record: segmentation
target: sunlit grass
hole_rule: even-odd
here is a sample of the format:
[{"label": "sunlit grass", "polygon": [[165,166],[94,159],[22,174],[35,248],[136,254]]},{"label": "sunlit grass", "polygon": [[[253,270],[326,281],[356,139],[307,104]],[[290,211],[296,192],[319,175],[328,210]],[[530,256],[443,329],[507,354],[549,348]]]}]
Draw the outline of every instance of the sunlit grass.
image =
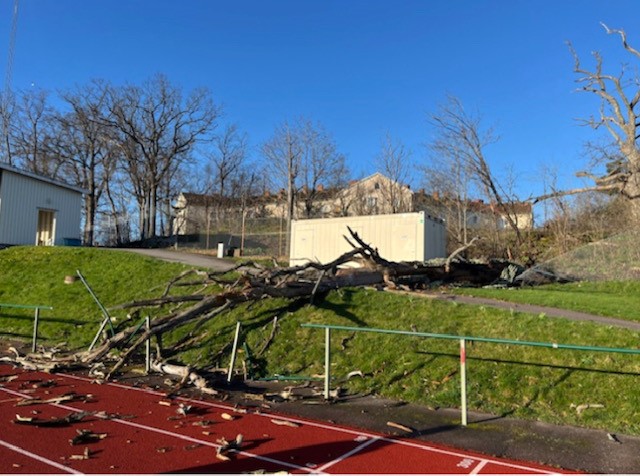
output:
[{"label": "sunlit grass", "polygon": [[512,302],[531,304],[567,309],[605,316],[640,322],[640,281],[629,281],[613,282],[583,282],[549,285],[532,288],[489,289],[481,288],[458,288],[453,292],[460,294],[497,299]]},{"label": "sunlit grass", "polygon": [[[242,322],[241,348],[237,369],[246,360],[248,370],[255,379],[277,375],[317,377],[324,373],[324,335],[322,330],[300,327],[304,323],[410,330],[433,333],[607,347],[638,348],[639,334],[626,329],[496,309],[466,305],[363,289],[344,289],[332,292],[314,306],[305,300],[266,299],[220,315],[195,330],[196,340],[179,353],[174,348],[197,324],[187,326],[163,336],[166,353],[172,360],[200,368],[228,367],[235,322]],[[640,434],[640,424],[635,416],[640,404],[640,394],[633,390],[640,374],[640,356],[483,343],[476,341],[467,345],[468,409],[521,418],[607,429],[613,431]],[[43,313],[42,340],[49,345],[65,340],[73,347],[89,345],[103,316],[81,283],[64,284],[64,278],[80,268],[105,306],[162,295],[167,282],[186,267],[117,251],[75,248],[16,248],[0,251],[0,302],[53,305],[55,310],[50,314]],[[346,388],[349,392],[371,393],[433,407],[459,408],[460,404],[459,342],[452,340],[334,331],[332,339],[332,386]],[[547,287],[539,292],[588,297],[593,292],[626,302],[635,285],[622,283],[607,286],[577,285]],[[4,312],[0,316],[0,336],[30,338],[32,313]],[[148,314],[155,315],[177,309],[145,308],[126,325]],[[605,408],[590,408],[579,413],[575,408],[583,404],[601,404]],[[273,330],[274,317],[278,317],[278,329],[271,344],[266,347]],[[113,311],[120,323],[128,311]],[[195,288],[175,288],[174,292],[187,293]],[[523,291],[522,296],[536,296],[536,290]],[[365,375],[346,379],[355,370]]]}]

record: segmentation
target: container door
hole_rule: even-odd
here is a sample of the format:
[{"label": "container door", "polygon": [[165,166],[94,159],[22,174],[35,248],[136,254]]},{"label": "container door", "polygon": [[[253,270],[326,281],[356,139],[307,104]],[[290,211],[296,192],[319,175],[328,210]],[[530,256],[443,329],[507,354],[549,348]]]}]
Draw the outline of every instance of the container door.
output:
[{"label": "container door", "polygon": [[36,239],[36,246],[52,246],[54,243],[55,221],[55,212],[51,210],[38,210],[38,221]]}]

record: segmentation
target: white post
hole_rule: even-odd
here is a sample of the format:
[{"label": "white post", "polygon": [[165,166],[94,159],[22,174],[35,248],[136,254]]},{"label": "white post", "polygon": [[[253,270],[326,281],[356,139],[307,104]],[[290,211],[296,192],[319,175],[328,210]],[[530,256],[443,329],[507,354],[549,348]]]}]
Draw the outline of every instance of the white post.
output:
[{"label": "white post", "polygon": [[[149,374],[151,369],[151,339],[152,338],[148,337],[145,343],[146,351],[146,359],[145,370],[146,374]],[[150,316],[146,316],[145,326],[147,331],[149,331],[151,326],[150,325]]]},{"label": "white post", "polygon": [[35,312],[33,329],[32,346],[32,352],[36,352],[37,337],[38,331],[39,319],[39,315],[40,309],[36,306]]},{"label": "white post", "polygon": [[235,364],[236,355],[237,351],[237,347],[239,338],[241,323],[237,322],[234,340],[233,343],[231,359],[227,379],[228,383],[230,383],[232,379],[233,371]]},{"label": "white post", "polygon": [[467,426],[467,411],[466,370],[466,343],[465,339],[460,339],[460,375],[461,397],[461,422],[462,426]]},{"label": "white post", "polygon": [[324,394],[325,400],[330,400],[330,379],[331,375],[330,366],[330,356],[331,358],[330,349],[330,338],[331,330],[327,327],[325,330],[325,385]]}]

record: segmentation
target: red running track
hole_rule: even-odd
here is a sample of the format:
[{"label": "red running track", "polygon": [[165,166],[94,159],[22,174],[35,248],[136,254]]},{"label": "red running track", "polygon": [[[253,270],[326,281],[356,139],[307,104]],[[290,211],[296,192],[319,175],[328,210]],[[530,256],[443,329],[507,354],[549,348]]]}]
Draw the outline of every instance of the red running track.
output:
[{"label": "red running track", "polygon": [[[496,473],[551,474],[559,471],[538,465],[504,460],[428,444],[421,441],[387,437],[381,434],[252,410],[244,413],[222,403],[181,398],[169,401],[162,392],[112,383],[99,385],[86,378],[72,375],[25,372],[7,365],[0,365],[0,473],[234,473],[262,471],[268,472],[311,473],[427,473],[477,474]],[[81,420],[62,427],[39,427],[14,423],[17,415],[45,420],[79,411],[92,413]],[[229,453],[229,462],[216,458],[219,438],[234,440],[239,433],[244,437],[241,449]],[[89,399],[60,403],[41,403],[24,406],[16,406],[23,399],[52,399],[72,392]],[[81,429],[108,436],[95,442],[71,446],[70,441]],[[180,403],[193,406],[184,416],[177,413]],[[89,459],[75,459],[84,453],[89,448]],[[223,419],[222,413],[232,415],[232,420]]]}]

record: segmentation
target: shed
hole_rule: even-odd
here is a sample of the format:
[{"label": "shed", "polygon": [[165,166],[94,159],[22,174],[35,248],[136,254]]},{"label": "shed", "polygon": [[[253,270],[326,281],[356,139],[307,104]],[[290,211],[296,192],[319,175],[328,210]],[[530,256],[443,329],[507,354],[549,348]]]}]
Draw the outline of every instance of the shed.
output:
[{"label": "shed", "polygon": [[432,217],[424,212],[343,217],[337,218],[298,220],[292,221],[290,256],[290,265],[299,265],[312,261],[327,264],[352,249],[344,237],[349,235],[347,226],[357,233],[363,240],[378,250],[383,258],[394,261],[422,262],[430,258],[446,257],[446,233],[444,222],[440,219]]},{"label": "shed", "polygon": [[18,169],[6,163],[0,162],[0,245],[56,245],[80,243],[83,189],[36,174]]}]

